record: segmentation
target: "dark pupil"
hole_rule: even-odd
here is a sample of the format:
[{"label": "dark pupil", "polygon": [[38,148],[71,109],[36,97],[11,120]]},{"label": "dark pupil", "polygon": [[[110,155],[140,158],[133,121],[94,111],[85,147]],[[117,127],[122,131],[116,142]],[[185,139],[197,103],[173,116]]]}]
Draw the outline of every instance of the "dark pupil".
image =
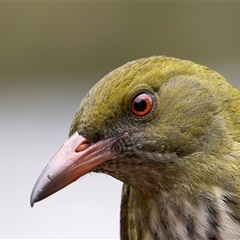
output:
[{"label": "dark pupil", "polygon": [[134,109],[139,112],[141,112],[145,110],[147,105],[145,100],[141,98],[136,98],[134,102]]}]

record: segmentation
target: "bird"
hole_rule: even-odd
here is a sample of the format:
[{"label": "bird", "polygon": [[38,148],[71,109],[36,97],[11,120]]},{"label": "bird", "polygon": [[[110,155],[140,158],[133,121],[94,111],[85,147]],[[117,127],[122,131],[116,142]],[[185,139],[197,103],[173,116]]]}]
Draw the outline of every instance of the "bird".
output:
[{"label": "bird", "polygon": [[82,101],[74,117],[70,128],[69,137],[53,157],[40,175],[32,191],[30,202],[32,206],[37,202],[60,190],[89,172],[105,173],[123,182],[121,206],[120,211],[120,238],[124,240],[152,239],[159,240],[171,239],[175,240],[206,239],[240,239],[240,92],[227,81],[223,76],[207,67],[190,61],[161,55],[143,58],[128,62],[104,76],[87,94]]}]

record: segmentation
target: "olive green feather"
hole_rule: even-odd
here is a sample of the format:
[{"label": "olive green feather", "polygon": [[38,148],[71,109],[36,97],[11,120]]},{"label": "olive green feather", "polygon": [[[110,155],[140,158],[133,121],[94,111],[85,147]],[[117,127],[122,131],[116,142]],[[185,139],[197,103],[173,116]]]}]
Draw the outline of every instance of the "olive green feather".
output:
[{"label": "olive green feather", "polygon": [[[113,149],[119,156],[98,166],[94,171],[108,174],[124,182],[121,212],[121,239],[240,239],[240,95],[239,91],[229,84],[220,74],[205,67],[192,62],[163,56],[155,56],[149,58],[137,60],[126,64],[108,74],[93,87],[83,100],[75,116],[71,127],[70,136],[76,131],[93,142],[129,133],[127,137],[118,141]],[[152,94],[154,104],[151,113],[143,117],[135,117],[131,111],[131,102],[135,94],[142,91]]]}]

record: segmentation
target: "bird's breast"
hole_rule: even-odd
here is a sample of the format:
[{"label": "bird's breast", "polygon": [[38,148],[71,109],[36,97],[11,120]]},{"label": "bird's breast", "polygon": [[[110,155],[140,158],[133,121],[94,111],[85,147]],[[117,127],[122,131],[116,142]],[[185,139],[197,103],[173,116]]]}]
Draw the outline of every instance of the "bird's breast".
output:
[{"label": "bird's breast", "polygon": [[213,188],[212,195],[206,195],[206,199],[199,200],[198,202],[193,203],[189,200],[185,198],[174,199],[169,193],[165,192],[159,196],[159,198],[148,200],[147,205],[142,200],[138,201],[133,194],[130,193],[128,222],[129,226],[129,239],[162,239],[160,240],[171,239],[187,240],[196,239],[240,239],[240,220],[234,217],[226,199],[226,194],[221,188]]}]

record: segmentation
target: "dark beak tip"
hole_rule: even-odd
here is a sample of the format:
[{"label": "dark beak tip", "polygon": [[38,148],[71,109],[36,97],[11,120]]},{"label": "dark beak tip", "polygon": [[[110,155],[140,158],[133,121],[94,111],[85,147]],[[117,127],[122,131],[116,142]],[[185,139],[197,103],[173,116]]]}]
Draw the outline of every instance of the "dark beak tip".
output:
[{"label": "dark beak tip", "polygon": [[35,188],[34,188],[31,194],[30,199],[30,206],[33,207],[34,207],[34,204],[42,199],[39,195],[39,194],[36,193]]},{"label": "dark beak tip", "polygon": [[34,200],[37,200],[33,197],[33,193],[32,192],[30,199],[30,206],[33,207],[34,207],[34,203],[37,202]]}]

